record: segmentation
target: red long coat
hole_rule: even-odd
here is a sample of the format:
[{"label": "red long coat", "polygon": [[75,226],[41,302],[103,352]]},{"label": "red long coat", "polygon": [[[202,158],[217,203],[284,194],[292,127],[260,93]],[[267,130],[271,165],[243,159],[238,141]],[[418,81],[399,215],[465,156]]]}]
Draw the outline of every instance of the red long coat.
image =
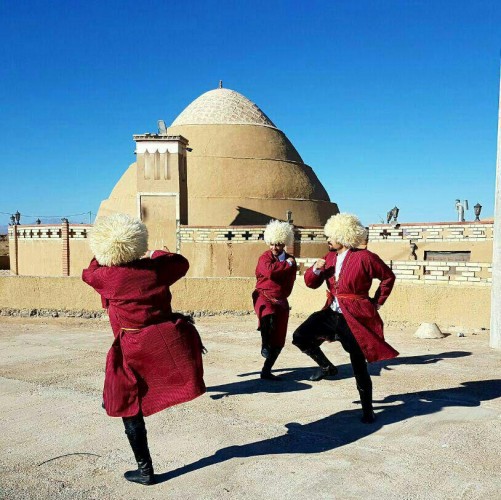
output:
[{"label": "red long coat", "polygon": [[[257,279],[256,288],[252,295],[255,311],[258,318],[258,329],[262,318],[267,315],[275,314],[275,328],[272,333],[271,342],[271,347],[282,348],[285,343],[290,307],[287,299],[291,294],[296,276],[297,270],[297,266],[295,262],[290,266],[286,261],[280,262],[274,255],[270,249],[261,255],[258,261],[255,273]],[[293,256],[286,254],[286,259]]]},{"label": "red long coat", "polygon": [[[316,289],[321,286],[326,280],[329,292],[324,309],[331,306],[335,295],[348,325],[369,362],[387,359],[395,358],[399,353],[384,340],[383,323],[377,310],[375,304],[383,305],[390,294],[394,284],[395,276],[391,270],[376,254],[364,249],[354,249],[348,251],[343,263],[338,281],[335,280],[335,268],[337,257],[337,252],[330,252],[325,256],[326,264],[325,269],[317,276],[313,271],[313,267],[307,270],[304,276],[307,287]],[[369,292],[373,278],[381,281],[373,299],[369,299]]]},{"label": "red long coat", "polygon": [[143,259],[119,266],[100,266],[94,258],[84,271],[81,278],[101,295],[103,306],[107,308],[115,339],[107,355],[103,395],[104,403],[108,415],[117,417],[134,416],[140,411],[147,416],[171,406],[191,400],[205,392],[200,338],[195,327],[181,315],[172,313],[170,286],[186,274],[190,264],[183,256],[156,250],[151,259]]}]

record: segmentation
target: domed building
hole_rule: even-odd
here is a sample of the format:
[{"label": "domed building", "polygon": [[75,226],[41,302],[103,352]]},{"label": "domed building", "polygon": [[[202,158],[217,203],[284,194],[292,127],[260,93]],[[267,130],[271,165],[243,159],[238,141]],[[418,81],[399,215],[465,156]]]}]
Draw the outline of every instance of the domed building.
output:
[{"label": "domed building", "polygon": [[[163,170],[170,154],[166,154],[167,147],[162,147],[162,138],[180,138],[180,147],[176,149],[180,156],[180,183],[186,182],[186,186],[180,186],[179,192],[186,191],[186,200],[180,200],[182,224],[214,226],[265,224],[272,218],[283,219],[289,209],[294,215],[294,222],[299,226],[322,226],[329,216],[338,212],[337,204],[331,203],[327,193],[312,169],[304,163],[301,157],[284,133],[278,129],[259,107],[237,92],[222,87],[205,93],[193,101],[173,122],[171,126],[160,135],[133,136],[137,142],[151,142],[146,147],[147,160],[160,163]],[[137,147],[138,161],[130,166],[118,183],[107,200],[103,201],[98,215],[119,211],[125,211],[137,216],[138,208],[137,196],[141,189],[138,183],[138,171],[144,159],[140,157],[144,148]]]}]

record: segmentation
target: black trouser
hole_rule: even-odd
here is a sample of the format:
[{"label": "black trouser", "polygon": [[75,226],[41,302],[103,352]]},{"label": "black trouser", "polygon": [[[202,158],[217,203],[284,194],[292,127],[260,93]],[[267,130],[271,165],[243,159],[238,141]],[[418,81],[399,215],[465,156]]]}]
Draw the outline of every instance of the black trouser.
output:
[{"label": "black trouser", "polygon": [[278,378],[271,375],[271,370],[281,352],[282,347],[276,346],[277,342],[275,337],[276,329],[276,314],[270,314],[261,318],[260,325],[262,340],[261,354],[265,359],[261,374],[261,378]]},{"label": "black trouser", "polygon": [[262,345],[269,350],[271,346],[271,339],[274,332],[276,319],[274,314],[270,314],[261,318],[260,323],[260,329],[262,340]]},{"label": "black trouser", "polygon": [[372,391],[372,384],[364,354],[361,350],[343,315],[334,312],[330,307],[314,313],[305,320],[296,330],[293,335],[293,339],[292,343],[304,352],[321,345],[326,340],[331,341],[339,341],[345,351],[349,353],[352,366],[358,390],[367,391]]}]

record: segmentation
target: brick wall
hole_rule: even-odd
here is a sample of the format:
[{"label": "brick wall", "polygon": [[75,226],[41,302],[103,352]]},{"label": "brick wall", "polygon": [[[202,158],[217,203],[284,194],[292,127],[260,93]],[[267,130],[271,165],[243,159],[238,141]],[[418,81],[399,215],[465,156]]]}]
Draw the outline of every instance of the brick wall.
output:
[{"label": "brick wall", "polygon": [[[387,263],[392,269],[396,276],[397,280],[408,283],[435,284],[462,285],[462,284],[475,285],[490,286],[492,281],[492,265],[488,263],[454,262],[428,261],[388,261]],[[313,265],[316,259],[308,259],[298,258],[298,273],[303,274],[307,269]]]}]

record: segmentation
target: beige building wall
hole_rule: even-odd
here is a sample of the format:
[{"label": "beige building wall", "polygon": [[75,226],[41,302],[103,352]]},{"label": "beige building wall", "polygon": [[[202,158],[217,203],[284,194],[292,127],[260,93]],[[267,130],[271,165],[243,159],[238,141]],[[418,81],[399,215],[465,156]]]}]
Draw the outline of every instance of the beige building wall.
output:
[{"label": "beige building wall", "polygon": [[[189,276],[194,277],[249,277],[254,276],[258,257],[269,248],[264,241],[264,226],[233,226],[225,227],[203,226],[196,227],[190,226],[180,226],[180,252],[187,257],[191,265]],[[311,257],[316,258],[324,256],[327,251],[326,239],[321,228],[296,228],[294,246],[286,248],[288,252],[299,258],[306,259]],[[300,268],[303,264],[299,262]]]},{"label": "beige building wall", "polygon": [[87,238],[90,225],[84,224],[73,224],[68,227],[68,256],[63,240],[65,233],[63,224],[58,226],[50,225],[37,225],[31,226],[21,225],[15,226],[18,234],[16,251],[16,241],[13,235],[13,227],[9,227],[9,253],[13,256],[17,254],[17,259],[11,259],[11,272],[15,274],[15,266],[17,261],[17,274],[24,276],[61,276],[65,274],[64,263],[69,261],[69,275],[80,276],[83,268],[87,267],[92,257]]},{"label": "beige building wall", "polygon": [[18,250],[18,271],[20,275],[59,276],[62,274],[62,241],[58,240],[48,241],[49,240],[31,239],[24,240],[20,239]]},{"label": "beige building wall", "polygon": [[81,276],[82,270],[88,267],[93,255],[89,247],[87,239],[80,239],[76,240],[70,239],[70,276]]},{"label": "beige building wall", "polygon": [[[178,251],[187,257],[191,265],[189,277],[253,277],[258,257],[269,248],[263,240],[264,226],[205,227],[177,226],[177,221],[168,215],[178,211],[177,198],[173,196],[157,196],[155,192],[139,196],[143,213],[143,219],[146,223],[150,218],[156,222],[149,227],[149,245],[151,249],[162,249],[165,245],[172,251]],[[29,276],[65,276],[63,265],[65,253],[62,226],[51,226],[43,225],[25,226],[17,226],[18,237],[17,241],[18,255],[17,274]],[[88,244],[88,235],[91,225],[73,224],[68,226],[69,276],[80,276],[83,268],[87,267],[93,255]],[[325,255],[327,250],[325,238],[321,228],[302,228],[296,230],[296,241],[288,251],[299,258],[315,258]],[[14,255],[14,240],[11,227],[9,241],[11,255]],[[16,259],[11,259],[11,272],[15,273],[14,264]]]}]

